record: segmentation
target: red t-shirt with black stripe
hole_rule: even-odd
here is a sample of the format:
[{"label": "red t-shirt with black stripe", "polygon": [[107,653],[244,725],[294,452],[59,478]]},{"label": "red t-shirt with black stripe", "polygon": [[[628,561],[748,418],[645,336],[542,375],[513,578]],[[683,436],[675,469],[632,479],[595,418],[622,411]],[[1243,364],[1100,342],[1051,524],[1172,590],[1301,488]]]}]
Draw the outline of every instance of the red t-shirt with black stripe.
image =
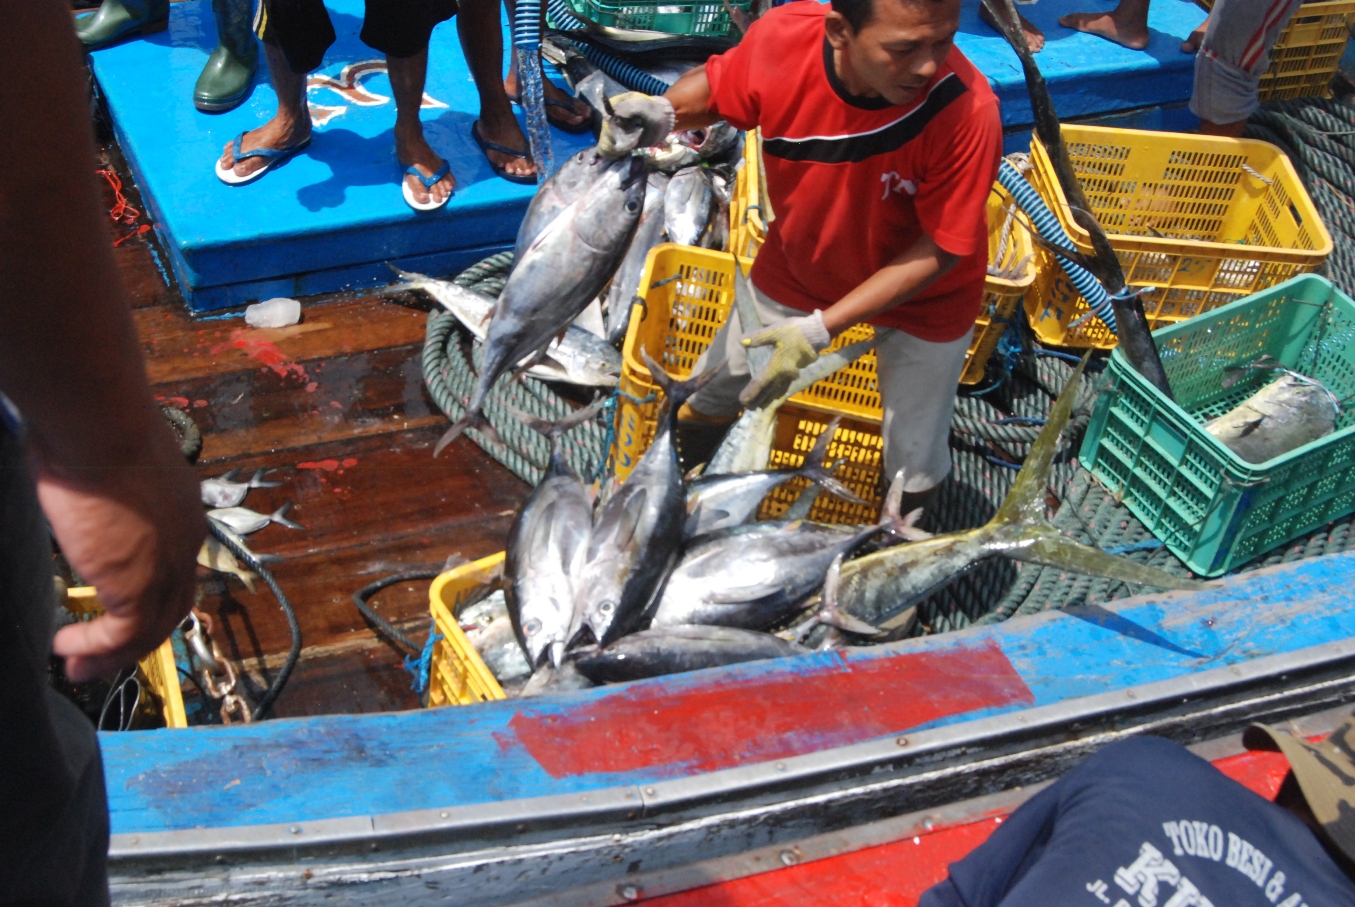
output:
[{"label": "red t-shirt with black stripe", "polygon": [[997,174],[1002,141],[998,102],[983,75],[954,47],[917,100],[907,107],[850,95],[836,75],[824,29],[825,3],[803,0],[772,9],[751,27],[737,47],[706,62],[713,111],[739,129],[761,126],[768,195],[775,218],[751,272],[755,286],[773,301],[807,312],[828,307],[908,249],[925,231],[942,249],[961,257],[951,271],[911,299],[871,320],[876,325],[901,329],[924,340],[946,343],[967,335],[979,313],[987,264],[987,198]]}]

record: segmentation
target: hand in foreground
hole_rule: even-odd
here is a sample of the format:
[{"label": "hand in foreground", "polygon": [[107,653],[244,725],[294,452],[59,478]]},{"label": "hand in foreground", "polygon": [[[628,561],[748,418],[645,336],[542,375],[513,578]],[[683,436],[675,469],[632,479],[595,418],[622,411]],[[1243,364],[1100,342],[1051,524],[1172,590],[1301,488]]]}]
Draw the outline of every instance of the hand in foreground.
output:
[{"label": "hand in foreground", "polygon": [[676,121],[674,106],[665,98],[632,91],[613,97],[608,104],[609,110],[603,122],[598,141],[598,150],[604,157],[619,158],[637,149],[657,144],[673,131]]},{"label": "hand in foreground", "polygon": [[744,347],[774,346],[774,350],[765,369],[748,384],[740,395],[740,399],[748,408],[762,408],[784,395],[799,375],[800,370],[817,360],[819,352],[831,345],[831,337],[824,324],[821,311],[816,311],[811,315],[793,318],[743,339]]},{"label": "hand in foreground", "polygon": [[38,479],[39,500],[65,557],[83,580],[96,588],[107,613],[93,620],[63,627],[54,638],[54,653],[66,659],[65,672],[72,681],[84,682],[129,666],[163,642],[193,605],[197,554],[207,529],[196,474],[185,461],[164,425],[154,424],[133,465],[83,469],[41,470]]}]

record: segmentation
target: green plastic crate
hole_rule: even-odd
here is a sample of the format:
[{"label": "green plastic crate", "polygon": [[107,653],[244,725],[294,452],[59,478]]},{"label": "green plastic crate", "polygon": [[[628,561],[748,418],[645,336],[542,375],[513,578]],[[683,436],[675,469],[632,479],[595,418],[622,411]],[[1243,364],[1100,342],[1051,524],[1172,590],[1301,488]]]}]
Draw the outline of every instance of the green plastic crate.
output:
[{"label": "green plastic crate", "polygon": [[[629,29],[651,30],[672,34],[718,38],[728,36],[731,30],[731,20],[723,0],[705,0],[699,2],[666,2],[662,0],[625,0],[621,3],[610,0],[567,0],[569,6],[576,15],[601,26]],[[751,0],[730,0],[729,6],[746,11],[750,10]]]},{"label": "green plastic crate", "polygon": [[1343,408],[1334,433],[1262,464],[1247,463],[1206,432],[1203,423],[1229,410],[1275,378],[1274,373],[1256,371],[1226,391],[1220,386],[1228,366],[1241,366],[1267,353],[1288,367],[1322,382],[1342,401],[1355,399],[1355,302],[1318,275],[1303,275],[1195,318],[1160,329],[1153,334],[1177,400],[1171,402],[1130,367],[1118,348],[1111,356],[1108,387],[1098,400],[1080,455],[1082,464],[1130,509],[1164,545],[1201,576],[1216,577],[1355,510],[1355,405]]}]

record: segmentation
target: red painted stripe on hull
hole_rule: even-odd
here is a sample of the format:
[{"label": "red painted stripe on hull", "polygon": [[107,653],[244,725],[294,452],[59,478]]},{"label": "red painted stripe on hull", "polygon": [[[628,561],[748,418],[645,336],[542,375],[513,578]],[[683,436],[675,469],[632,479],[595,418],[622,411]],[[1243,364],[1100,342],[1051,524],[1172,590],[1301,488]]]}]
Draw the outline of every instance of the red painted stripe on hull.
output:
[{"label": "red painted stripe on hull", "polygon": [[840,657],[836,664],[792,677],[750,678],[688,691],[676,690],[667,684],[646,684],[563,713],[523,709],[509,722],[516,740],[501,736],[500,746],[522,745],[553,778],[594,773],[617,773],[671,765],[674,774],[711,771],[754,762],[785,758],[886,736],[944,717],[989,708],[1033,704],[1033,695],[1001,649],[990,640],[979,644],[861,661]]}]

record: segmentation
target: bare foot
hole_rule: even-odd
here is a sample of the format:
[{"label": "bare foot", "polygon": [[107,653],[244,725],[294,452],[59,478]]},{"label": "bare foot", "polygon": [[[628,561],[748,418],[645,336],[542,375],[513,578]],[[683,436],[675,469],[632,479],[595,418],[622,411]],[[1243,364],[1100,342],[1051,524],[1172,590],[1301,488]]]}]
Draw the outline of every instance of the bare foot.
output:
[{"label": "bare foot", "polygon": [[492,116],[482,110],[481,118],[478,122],[478,129],[483,140],[510,148],[523,150],[524,158],[489,149],[486,153],[487,158],[495,165],[502,168],[510,175],[526,177],[536,177],[537,169],[530,156],[529,144],[516,119],[509,113],[503,116]]},{"label": "bare foot", "polygon": [[[427,143],[420,128],[408,129],[397,124],[395,132],[397,158],[403,167],[413,166],[426,177],[431,177],[445,162]],[[428,189],[411,174],[405,174],[404,179],[417,203],[426,205],[429,201],[440,203],[452,196],[456,183],[454,177],[449,173]]]},{"label": "bare foot", "polygon": [[[305,140],[312,133],[308,111],[305,116],[299,119],[284,118],[281,113],[257,129],[246,132],[241,143],[242,153],[262,148],[275,149],[289,148]],[[266,167],[269,161],[261,157],[248,157],[235,161],[232,142],[225,145],[220,162],[223,169],[231,169],[238,177],[246,177]]]},{"label": "bare foot", "polygon": [[1195,29],[1191,33],[1183,42],[1180,49],[1183,53],[1192,54],[1197,53],[1203,41],[1204,35],[1209,23],[1209,16]]},{"label": "bare foot", "polygon": [[[547,120],[552,124],[565,129],[576,128],[591,119],[591,108],[585,100],[574,97],[563,91],[542,74],[543,93],[546,99],[568,105],[564,108],[553,105],[546,105]],[[505,90],[509,98],[520,98],[516,67],[514,66],[504,82]]]},{"label": "bare foot", "polygon": [[[1018,17],[1020,26],[1025,35],[1028,46],[1032,53],[1038,52],[1043,48],[1045,41],[1042,31],[1018,12]],[[979,16],[983,22],[1001,33],[1001,29],[987,3],[981,2],[979,6]]]},{"label": "bare foot", "polygon": [[1058,21],[1060,25],[1075,30],[1099,36],[1133,50],[1143,50],[1149,45],[1150,34],[1145,21],[1138,21],[1138,17],[1123,15],[1118,8],[1110,13],[1074,13],[1061,16]]}]

